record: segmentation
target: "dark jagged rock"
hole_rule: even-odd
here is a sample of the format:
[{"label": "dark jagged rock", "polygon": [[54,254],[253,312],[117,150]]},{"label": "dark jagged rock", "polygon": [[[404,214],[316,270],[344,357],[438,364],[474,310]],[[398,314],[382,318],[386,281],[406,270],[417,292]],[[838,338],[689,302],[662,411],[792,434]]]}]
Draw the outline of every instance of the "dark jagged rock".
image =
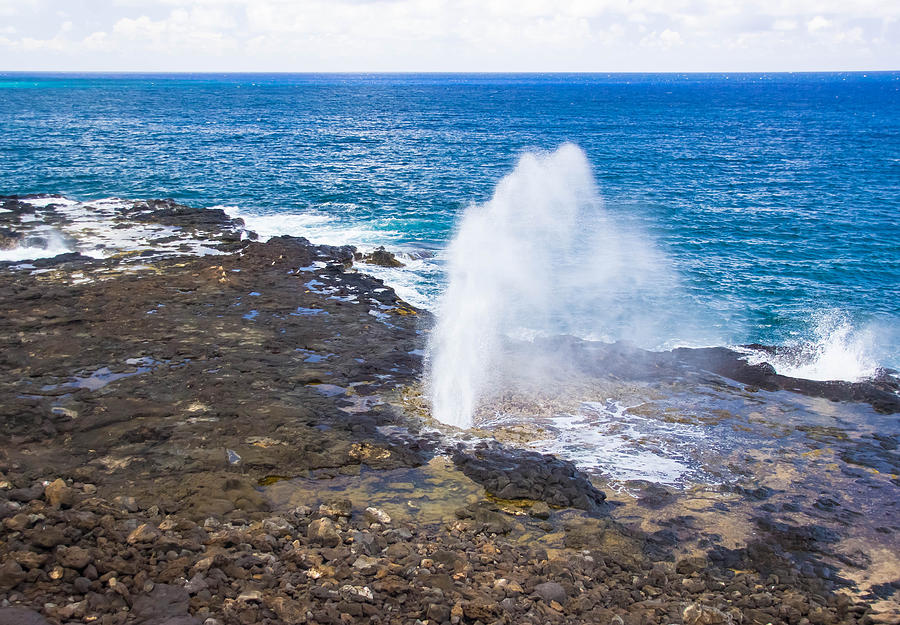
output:
[{"label": "dark jagged rock", "polygon": [[355,259],[369,264],[392,268],[405,267],[404,263],[400,262],[393,253],[388,251],[382,246],[369,253],[355,253]]},{"label": "dark jagged rock", "polygon": [[21,234],[5,228],[0,228],[0,250],[8,250],[17,247],[23,239],[23,235]]},{"label": "dark jagged rock", "polygon": [[573,463],[548,455],[517,450],[511,452],[497,444],[480,443],[473,451],[457,448],[452,457],[455,464],[471,479],[483,485],[490,494],[502,499],[527,499],[543,501],[556,507],[572,507],[588,510],[594,510],[605,501],[605,494],[595,488],[587,478],[577,470]]},{"label": "dark jagged rock", "polygon": [[281,261],[299,267],[309,267],[316,261],[336,264],[342,267],[349,267],[353,261],[355,250],[353,246],[314,245],[305,238],[285,235],[271,238],[265,243],[252,242],[242,251],[246,257],[272,261]]},{"label": "dark jagged rock", "polygon": [[[621,379],[648,380],[678,379],[688,374],[711,373],[757,389],[768,391],[787,391],[838,402],[853,402],[870,404],[877,412],[885,414],[900,413],[900,381],[884,369],[872,379],[858,382],[836,381],[819,381],[795,378],[778,374],[773,366],[766,362],[752,364],[747,361],[747,355],[725,347],[699,348],[679,348],[666,352],[650,352],[622,342],[612,344],[584,341],[568,336],[537,339],[531,349],[563,355],[558,363],[561,370],[578,370],[604,375],[612,374]],[[753,345],[746,347],[774,355],[778,348]]]}]

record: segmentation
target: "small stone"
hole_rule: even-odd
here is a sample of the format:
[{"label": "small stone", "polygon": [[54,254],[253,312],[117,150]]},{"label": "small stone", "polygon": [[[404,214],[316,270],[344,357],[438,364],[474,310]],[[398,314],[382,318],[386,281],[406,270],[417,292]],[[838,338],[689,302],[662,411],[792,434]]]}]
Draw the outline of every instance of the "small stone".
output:
[{"label": "small stone", "polygon": [[689,575],[696,572],[702,572],[708,568],[708,559],[704,556],[693,556],[679,560],[676,566],[676,571],[680,574],[685,575]]},{"label": "small stone", "polygon": [[307,537],[314,542],[326,546],[335,547],[341,543],[341,537],[334,524],[329,518],[321,518],[315,520],[310,523],[307,531]]},{"label": "small stone", "polygon": [[45,553],[39,554],[32,551],[18,551],[9,554],[17,563],[25,569],[33,569],[42,568],[49,558],[49,555]]},{"label": "small stone", "polygon": [[321,504],[319,508],[319,513],[326,516],[333,517],[349,517],[352,509],[352,502],[348,499],[338,499]]},{"label": "small stone", "polygon": [[352,567],[356,569],[364,570],[374,568],[378,563],[378,559],[376,558],[365,555],[361,555],[353,562]]},{"label": "small stone", "polygon": [[197,573],[186,583],[184,587],[190,594],[194,595],[203,590],[207,589],[208,585],[205,579],[201,573]]},{"label": "small stone", "polygon": [[729,622],[731,619],[724,613],[720,610],[716,608],[695,603],[693,603],[684,608],[682,614],[682,618],[684,625],[717,625]]},{"label": "small stone", "polygon": [[379,523],[383,525],[387,525],[391,523],[391,517],[381,509],[373,507],[367,507],[364,512],[364,516],[367,522],[372,523]]},{"label": "small stone", "polygon": [[57,526],[48,526],[44,525],[33,529],[29,533],[30,539],[36,544],[45,548],[50,549],[67,542],[67,538],[62,528]]},{"label": "small stone", "polygon": [[548,504],[542,501],[538,501],[528,511],[530,516],[540,519],[544,520],[549,519],[551,514],[551,510]]},{"label": "small stone", "polygon": [[369,602],[374,600],[374,596],[371,590],[366,586],[361,586],[345,585],[340,588],[341,595],[346,599],[358,601],[365,601]]},{"label": "small stone", "polygon": [[244,602],[262,602],[262,593],[258,590],[247,590],[238,595],[237,600]]},{"label": "small stone", "polygon": [[56,555],[58,561],[63,567],[79,570],[83,569],[92,561],[92,556],[88,550],[75,546],[69,547],[61,546],[57,548]]},{"label": "small stone", "polygon": [[11,590],[20,582],[24,579],[25,573],[19,564],[15,560],[8,559],[0,565],[0,590]]},{"label": "small stone", "polygon": [[7,497],[11,500],[26,503],[40,498],[44,492],[44,487],[40,482],[28,488],[10,489],[12,490],[7,491]]},{"label": "small stone", "polygon": [[71,507],[75,501],[75,491],[66,484],[64,480],[57,479],[45,487],[44,491],[44,495],[49,504],[55,508],[66,507]]},{"label": "small stone", "polygon": [[272,609],[281,621],[288,625],[298,625],[307,622],[306,611],[303,605],[298,602],[279,596],[268,602],[268,606]]},{"label": "small stone", "polygon": [[121,508],[129,512],[135,512],[139,509],[136,501],[134,497],[128,496],[116,496],[113,501],[117,503]]},{"label": "small stone", "polygon": [[64,569],[59,565],[53,567],[49,573],[49,577],[54,580],[58,580],[62,578],[64,574]]},{"label": "small stone", "polygon": [[682,584],[687,591],[693,594],[704,592],[706,589],[706,583],[702,580],[698,578],[684,578]]},{"label": "small stone", "polygon": [[72,419],[77,419],[79,415],[78,412],[72,409],[61,406],[55,406],[51,408],[51,413],[55,415],[60,416],[66,417]]},{"label": "small stone", "polygon": [[537,585],[534,592],[546,602],[549,603],[555,601],[561,604],[565,602],[567,598],[566,590],[558,583],[554,582],[545,582]]},{"label": "small stone", "polygon": [[483,597],[478,597],[463,604],[463,610],[464,614],[468,619],[479,620],[483,622],[491,622],[495,619],[498,612],[498,606],[492,601]]},{"label": "small stone", "polygon": [[147,543],[153,542],[160,536],[160,532],[152,525],[144,523],[131,532],[126,539],[128,544]]},{"label": "small stone", "polygon": [[19,513],[3,520],[3,524],[6,529],[13,532],[25,530],[33,524],[33,522],[29,515],[25,513]]},{"label": "small stone", "polygon": [[428,619],[437,623],[441,623],[450,620],[451,610],[449,606],[441,604],[437,604],[431,603],[426,611],[426,615]]}]

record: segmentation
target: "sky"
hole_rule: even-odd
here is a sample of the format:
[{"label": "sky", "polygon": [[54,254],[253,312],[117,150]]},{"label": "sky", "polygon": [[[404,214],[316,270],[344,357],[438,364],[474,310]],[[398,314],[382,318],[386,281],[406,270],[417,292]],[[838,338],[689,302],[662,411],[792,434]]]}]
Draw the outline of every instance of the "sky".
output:
[{"label": "sky", "polygon": [[468,71],[549,72],[782,71],[900,70],[900,0],[205,0],[0,0],[0,71],[189,71],[193,72]]}]

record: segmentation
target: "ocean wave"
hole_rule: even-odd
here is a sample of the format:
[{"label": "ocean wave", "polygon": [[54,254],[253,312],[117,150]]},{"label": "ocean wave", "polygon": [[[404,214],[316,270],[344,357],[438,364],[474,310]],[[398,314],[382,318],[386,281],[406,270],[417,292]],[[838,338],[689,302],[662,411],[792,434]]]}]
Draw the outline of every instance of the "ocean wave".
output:
[{"label": "ocean wave", "polygon": [[263,241],[276,236],[288,236],[303,237],[317,244],[344,245],[353,245],[361,249],[389,244],[400,236],[398,232],[369,228],[358,223],[348,222],[314,209],[306,212],[283,212],[268,214],[256,213],[234,205],[217,205],[210,208],[223,210],[229,217],[242,219],[247,229],[257,233]]},{"label": "ocean wave", "polygon": [[[335,245],[352,245],[362,252],[370,252],[380,246],[388,246],[405,266],[400,268],[390,268],[361,262],[356,265],[359,269],[384,281],[405,301],[420,308],[429,309],[434,305],[436,285],[440,283],[441,266],[440,259],[430,252],[397,244],[402,234],[396,231],[371,228],[316,211],[293,213],[259,214],[231,205],[218,205],[211,208],[224,210],[230,217],[243,219],[246,229],[257,233],[262,241],[278,236],[305,237],[313,243]],[[346,209],[353,209],[348,205],[341,205]],[[331,205],[322,208],[335,208]]]},{"label": "ocean wave", "polygon": [[0,262],[18,262],[46,258],[50,258],[75,251],[71,244],[59,232],[47,230],[25,238],[21,244],[8,249],[0,249]]},{"label": "ocean wave", "polygon": [[871,326],[859,328],[855,327],[845,312],[831,310],[818,313],[814,316],[809,337],[768,351],[758,350],[749,350],[747,360],[752,364],[766,362],[772,365],[779,374],[791,377],[819,381],[836,381],[859,382],[876,377],[882,370],[875,353],[876,341],[876,330]]}]

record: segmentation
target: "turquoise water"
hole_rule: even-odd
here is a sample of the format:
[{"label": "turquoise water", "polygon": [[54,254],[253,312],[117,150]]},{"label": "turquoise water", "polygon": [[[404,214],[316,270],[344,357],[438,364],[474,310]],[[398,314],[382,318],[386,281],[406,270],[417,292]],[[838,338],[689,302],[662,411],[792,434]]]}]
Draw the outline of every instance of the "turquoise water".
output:
[{"label": "turquoise water", "polygon": [[[686,308],[697,325],[710,329],[707,342],[784,344],[804,339],[821,343],[837,335],[883,365],[900,366],[900,118],[900,73],[688,75],[148,75],[8,74],[0,74],[0,194],[59,193],[75,199],[171,197],[191,205],[226,206],[262,230],[307,235],[315,240],[359,243],[435,253],[435,257],[410,263],[410,270],[394,277],[415,303],[431,303],[445,282],[441,256],[461,212],[472,203],[488,201],[500,179],[512,171],[524,150],[552,150],[569,141],[584,149],[608,213],[623,228],[637,230],[658,250],[678,279],[681,298],[669,304]],[[677,326],[666,328],[668,345],[683,339]]]}]

